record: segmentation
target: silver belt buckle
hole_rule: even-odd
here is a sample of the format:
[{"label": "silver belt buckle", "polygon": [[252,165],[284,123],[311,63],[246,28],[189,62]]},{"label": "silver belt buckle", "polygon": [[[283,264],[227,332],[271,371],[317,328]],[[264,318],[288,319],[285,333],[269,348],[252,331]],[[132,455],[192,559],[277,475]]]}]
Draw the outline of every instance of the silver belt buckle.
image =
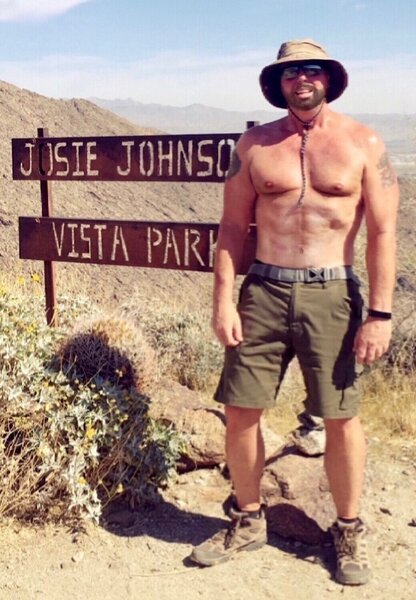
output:
[{"label": "silver belt buckle", "polygon": [[309,268],[307,269],[306,278],[306,282],[310,283],[315,282],[325,282],[325,272],[324,268]]}]

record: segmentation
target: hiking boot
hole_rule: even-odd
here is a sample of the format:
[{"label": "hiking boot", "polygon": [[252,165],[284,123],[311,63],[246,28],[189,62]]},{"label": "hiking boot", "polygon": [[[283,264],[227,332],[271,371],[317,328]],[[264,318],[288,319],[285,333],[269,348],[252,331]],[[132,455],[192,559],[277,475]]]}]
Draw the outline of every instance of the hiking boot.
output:
[{"label": "hiking boot", "polygon": [[338,582],[347,585],[358,585],[365,584],[369,580],[370,574],[366,542],[367,528],[361,520],[357,518],[357,521],[351,524],[345,524],[337,520],[333,525],[330,530],[333,537],[337,558],[337,568],[335,578]]},{"label": "hiking boot", "polygon": [[189,558],[194,562],[204,566],[212,566],[229,560],[237,553],[243,551],[250,551],[258,549],[267,543],[267,537],[265,511],[264,505],[261,506],[257,514],[249,512],[240,511],[237,507],[234,499],[227,499],[223,506],[227,515],[231,520],[230,524],[225,528],[216,533],[214,536],[194,548]]}]

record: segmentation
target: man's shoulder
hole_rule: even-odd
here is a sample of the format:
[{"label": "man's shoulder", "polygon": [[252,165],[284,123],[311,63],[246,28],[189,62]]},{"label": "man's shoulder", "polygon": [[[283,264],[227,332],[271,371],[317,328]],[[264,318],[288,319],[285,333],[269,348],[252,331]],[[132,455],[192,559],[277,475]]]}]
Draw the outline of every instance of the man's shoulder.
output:
[{"label": "man's shoulder", "polygon": [[262,124],[254,126],[244,132],[241,137],[239,142],[241,146],[249,147],[255,145],[264,145],[267,141],[269,144],[272,140],[275,143],[279,141],[283,137],[284,125],[287,120],[287,116],[282,118]]},{"label": "man's shoulder", "polygon": [[375,141],[382,141],[380,135],[373,129],[359,120],[352,116],[343,114],[335,113],[337,116],[339,125],[345,130],[343,131],[349,132],[354,139],[358,142],[371,143]]},{"label": "man's shoulder", "polygon": [[332,129],[337,132],[338,139],[346,141],[354,147],[365,156],[369,158],[373,156],[378,156],[386,151],[384,142],[380,134],[372,128],[351,116],[338,113],[333,113]]}]

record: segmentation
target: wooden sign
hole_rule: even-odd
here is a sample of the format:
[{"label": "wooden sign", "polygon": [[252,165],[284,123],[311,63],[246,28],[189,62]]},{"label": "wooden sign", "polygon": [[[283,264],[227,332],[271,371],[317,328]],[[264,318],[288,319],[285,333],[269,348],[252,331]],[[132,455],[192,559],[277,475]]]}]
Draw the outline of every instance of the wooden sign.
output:
[{"label": "wooden sign", "polygon": [[[210,223],[182,223],[119,221],[53,218],[19,217],[19,230],[20,258],[47,261],[71,262],[198,271],[213,271],[215,246],[218,232],[218,225]],[[244,258],[238,273],[246,273],[254,258],[255,252],[256,231],[254,225],[250,230],[244,250]]]},{"label": "wooden sign", "polygon": [[[39,180],[42,206],[42,217],[19,217],[19,237],[20,259],[44,260],[46,309],[47,324],[57,325],[55,278],[55,262],[70,262],[200,271],[212,271],[214,264],[214,255],[218,229],[218,224],[120,221],[53,218],[51,181],[118,181],[223,182],[230,167],[232,154],[241,133],[174,135],[92,137],[49,137],[48,128],[38,128],[36,138],[12,138],[12,167],[14,180]],[[252,226],[247,237],[238,274],[245,274],[255,257],[256,229]],[[256,122],[247,122],[247,128],[254,126]]]},{"label": "wooden sign", "polygon": [[225,179],[230,163],[232,152],[241,134],[207,134],[97,137],[56,138],[48,137],[12,139],[12,150],[13,179],[17,180],[114,181],[154,181],[221,182]]}]

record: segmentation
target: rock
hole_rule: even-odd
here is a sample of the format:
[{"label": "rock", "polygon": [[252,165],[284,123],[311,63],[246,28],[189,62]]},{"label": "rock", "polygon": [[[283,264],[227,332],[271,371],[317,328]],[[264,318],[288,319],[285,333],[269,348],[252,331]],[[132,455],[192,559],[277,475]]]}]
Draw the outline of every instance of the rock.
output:
[{"label": "rock", "polygon": [[321,429],[310,430],[302,428],[300,428],[293,433],[293,443],[298,451],[308,456],[318,456],[324,454],[326,441],[326,437],[325,430]]},{"label": "rock", "polygon": [[292,448],[286,448],[274,462],[266,467],[262,481],[262,496],[268,505],[267,516],[269,531],[308,544],[317,545],[330,541],[331,537],[327,530],[336,518],[336,513],[326,476],[324,470],[322,457],[307,457],[297,454]]},{"label": "rock", "polygon": [[266,464],[273,462],[287,444],[287,440],[282,436],[276,433],[265,425],[263,423],[262,428],[263,439],[265,446],[265,450]]},{"label": "rock", "polygon": [[157,387],[153,394],[149,413],[151,417],[158,421],[174,427],[177,431],[185,434],[188,441],[186,452],[181,458],[177,468],[181,471],[185,471],[203,467],[210,467],[215,466],[225,461],[224,448],[225,418],[222,410],[218,408],[214,404],[210,405],[202,400],[199,394],[175,382],[168,382]]},{"label": "rock", "polygon": [[[182,455],[178,465],[178,471],[183,472],[200,468],[204,468],[216,466],[226,462],[225,451],[225,419],[222,406],[203,400],[199,394],[175,382],[168,382],[157,388],[152,395],[152,402],[150,406],[150,416],[158,421],[174,427],[177,431],[185,434],[188,441],[186,453]],[[263,425],[262,429],[266,450],[266,460],[270,461],[278,454],[286,443],[284,438]]]},{"label": "rock", "polygon": [[84,557],[84,553],[83,551],[79,551],[71,557],[72,562],[77,563],[81,562],[82,561]]},{"label": "rock", "polygon": [[292,440],[298,451],[308,456],[318,456],[325,453],[326,437],[324,422],[322,418],[311,415],[305,410],[296,416],[301,425],[292,432]]},{"label": "rock", "polygon": [[409,281],[407,277],[403,276],[399,276],[398,278],[397,276],[397,286],[405,291],[410,292],[415,292],[416,290],[415,286]]},{"label": "rock", "polygon": [[215,514],[223,518],[222,504],[230,493],[231,484],[224,479],[219,469],[215,468],[213,469],[203,469],[185,472],[179,475],[175,483],[160,491],[164,500],[192,513],[204,513]]},{"label": "rock", "polygon": [[384,514],[386,514],[390,516],[392,516],[392,513],[390,509],[386,507],[380,507],[380,511]]}]

